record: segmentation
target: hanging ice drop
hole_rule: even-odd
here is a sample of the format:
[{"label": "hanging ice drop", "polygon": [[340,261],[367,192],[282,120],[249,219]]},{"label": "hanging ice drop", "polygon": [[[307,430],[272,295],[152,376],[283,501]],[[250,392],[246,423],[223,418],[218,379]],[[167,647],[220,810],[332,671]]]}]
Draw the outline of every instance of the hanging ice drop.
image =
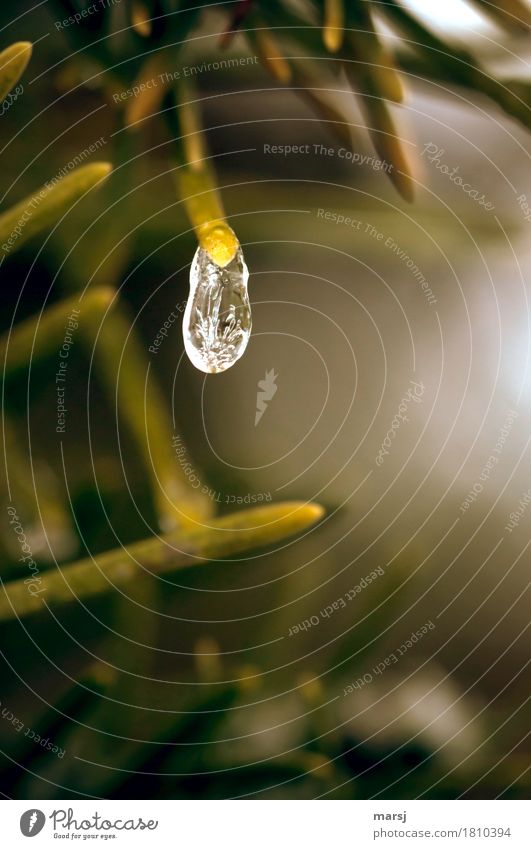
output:
[{"label": "hanging ice drop", "polygon": [[240,246],[230,262],[224,266],[217,265],[202,247],[198,247],[190,271],[190,292],[183,320],[183,333],[186,353],[195,367],[206,373],[220,373],[231,367],[244,354],[251,332],[252,323],[250,305],[247,291],[248,271]]}]

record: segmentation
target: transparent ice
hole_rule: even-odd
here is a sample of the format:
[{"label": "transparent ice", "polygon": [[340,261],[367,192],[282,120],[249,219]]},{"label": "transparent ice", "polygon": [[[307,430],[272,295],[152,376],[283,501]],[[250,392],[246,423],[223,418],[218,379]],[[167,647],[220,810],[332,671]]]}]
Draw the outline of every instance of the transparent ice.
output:
[{"label": "transparent ice", "polygon": [[250,304],[247,291],[248,270],[240,247],[231,262],[225,267],[218,266],[200,246],[196,251],[190,272],[190,292],[183,320],[183,333],[186,352],[195,367],[206,373],[220,373],[231,367],[244,353],[250,336],[252,324]]}]

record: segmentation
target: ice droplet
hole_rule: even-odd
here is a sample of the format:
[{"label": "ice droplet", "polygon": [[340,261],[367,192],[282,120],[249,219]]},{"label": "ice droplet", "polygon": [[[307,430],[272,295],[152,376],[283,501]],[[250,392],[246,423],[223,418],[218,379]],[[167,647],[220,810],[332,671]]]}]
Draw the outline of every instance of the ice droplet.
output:
[{"label": "ice droplet", "polygon": [[224,267],[217,265],[203,248],[198,247],[190,271],[190,292],[183,320],[183,333],[186,353],[196,368],[207,373],[220,373],[231,367],[244,353],[250,337],[252,324],[250,304],[247,291],[248,271],[240,246],[231,262]]}]

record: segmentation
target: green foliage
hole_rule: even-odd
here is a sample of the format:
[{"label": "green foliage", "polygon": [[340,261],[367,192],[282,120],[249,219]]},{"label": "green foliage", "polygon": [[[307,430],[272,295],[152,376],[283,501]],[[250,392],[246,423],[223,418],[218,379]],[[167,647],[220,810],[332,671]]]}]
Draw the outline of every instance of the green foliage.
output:
[{"label": "green foliage", "polygon": [[9,46],[0,53],[0,103],[2,103],[11,90],[14,88],[22,75],[30,59],[32,50],[32,45],[28,42],[19,42]]},{"label": "green foliage", "polygon": [[132,544],[126,549],[118,548],[54,571],[47,571],[33,592],[28,592],[27,579],[8,582],[4,587],[5,595],[0,598],[0,620],[15,618],[42,611],[44,599],[49,604],[71,602],[118,589],[128,584],[144,581],[151,575],[158,576],[186,567],[196,567],[206,561],[220,559],[273,544],[305,530],[322,517],[324,511],[316,505],[293,502],[286,502],[234,513],[221,519],[211,521],[210,525],[174,531],[163,537],[154,537]]},{"label": "green foliage", "polygon": [[[459,794],[459,770],[445,774],[427,743],[413,737],[399,746],[375,740],[361,740],[340,715],[337,699],[324,691],[319,681],[333,682],[335,694],[342,678],[361,675],[374,657],[380,635],[393,620],[408,564],[393,572],[395,583],[375,584],[358,605],[356,618],[332,653],[329,670],[304,667],[299,676],[287,671],[281,726],[302,717],[284,750],[253,751],[252,721],[244,728],[245,747],[219,744],[218,740],[239,740],[239,717],[250,717],[258,704],[275,700],[275,692],[258,668],[236,660],[222,665],[214,645],[199,641],[185,696],[172,680],[164,690],[152,664],[159,617],[181,592],[175,574],[181,569],[230,573],[233,560],[309,529],[324,513],[318,505],[294,502],[243,511],[221,518],[211,517],[213,503],[190,490],[171,452],[172,427],[166,396],[152,375],[148,392],[143,385],[147,359],[124,306],[111,286],[90,285],[81,299],[78,293],[21,322],[0,340],[0,353],[9,375],[16,375],[56,352],[68,313],[78,303],[83,311],[79,331],[86,357],[93,351],[95,368],[108,399],[125,422],[144,469],[137,496],[146,495],[158,523],[150,537],[76,561],[50,565],[42,571],[43,596],[29,594],[25,582],[6,572],[0,608],[3,629],[38,629],[53,618],[57,628],[49,642],[61,642],[64,615],[86,600],[110,604],[109,661],[90,662],[35,716],[34,732],[63,746],[70,755],[64,759],[44,759],[41,751],[20,736],[0,771],[2,792],[27,797],[100,795],[135,799],[148,792],[161,797],[213,798],[244,795],[366,796],[381,792],[393,781],[395,796],[409,798],[437,783],[434,796]],[[275,0],[227,3],[217,9],[225,24],[219,52],[233,45],[256,52],[276,84],[294,86],[343,145],[353,142],[348,116],[326,98],[325,87],[343,69],[361,105],[369,134],[379,155],[394,165],[389,174],[399,192],[409,200],[413,193],[413,168],[405,157],[395,122],[404,79],[423,78],[483,95],[526,127],[531,126],[529,86],[524,82],[503,83],[488,74],[474,55],[438,37],[418,18],[396,2],[322,0],[294,5]],[[174,3],[169,0],[122,0],[64,30],[76,55],[72,61],[82,80],[99,84],[122,120],[123,137],[129,138],[162,109],[176,164],[185,176],[178,183],[191,221],[224,217],[213,174],[192,174],[193,151],[208,148],[198,120],[192,128],[188,121],[193,94],[177,85],[160,89],[161,98],[138,97],[132,104],[115,104],[111,93],[184,60],[189,38],[212,12],[206,0]],[[55,181],[0,214],[0,246],[17,233],[2,260],[8,269],[12,254],[33,237],[54,227],[84,195],[101,186],[111,169],[109,163],[94,163]],[[529,12],[520,2],[476,2],[477,8],[509,32],[529,31]],[[31,45],[21,41],[0,53],[0,93],[4,98],[21,76],[31,55]],[[494,791],[512,782],[516,771],[503,761],[488,774]],[[32,507],[37,522],[57,497],[52,485]],[[91,491],[89,544],[109,519],[105,511],[99,528],[95,516],[96,493]],[[120,589],[137,598],[140,612],[131,624],[131,608],[121,600]],[[77,13],[74,1],[54,2],[59,18]],[[399,36],[388,46],[380,31],[383,18]],[[11,427],[8,442],[14,458],[19,456],[20,434]],[[12,476],[12,493],[31,501],[31,492]],[[485,763],[476,759],[466,778],[483,775]],[[150,709],[136,710],[152,688],[155,694]],[[132,203],[117,216],[129,230]],[[73,275],[79,287],[88,275],[84,266]],[[106,232],[88,237],[88,245],[105,242]],[[525,793],[522,780],[512,786],[514,796]],[[68,504],[59,504],[61,516],[68,515]],[[490,787],[480,784],[483,797]]]},{"label": "green foliage", "polygon": [[[312,0],[296,5],[279,0],[238,0],[213,10],[207,1],[172,3],[168,0],[140,0],[127,6],[130,27],[120,29],[120,38],[112,36],[114,8],[110,6],[95,20],[87,18],[65,31],[66,38],[99,66],[98,77],[111,65],[125,88],[140,83],[167,67],[171,70],[186,55],[188,39],[210,14],[223,14],[225,31],[219,41],[220,58],[237,36],[242,47],[256,54],[276,83],[296,86],[328,128],[343,143],[353,143],[348,116],[342,115],[326,96],[326,79],[336,80],[339,69],[343,68],[362,109],[369,134],[379,156],[393,166],[385,172],[405,199],[413,200],[414,166],[405,152],[400,128],[396,126],[394,105],[403,99],[402,79],[429,79],[450,87],[463,87],[480,96],[485,96],[528,129],[531,125],[529,83],[519,81],[503,82],[488,72],[472,53],[439,36],[397,0],[351,0]],[[529,34],[531,18],[528,6],[518,0],[474,1],[476,9],[510,35]],[[125,124],[138,128],[138,120],[157,112],[166,87],[160,85],[146,89],[123,107]],[[393,38],[383,37],[382,22],[392,29]],[[70,4],[58,3],[58,8],[68,8]],[[178,105],[186,99],[178,94]]]},{"label": "green foliage", "polygon": [[25,242],[37,234],[50,228],[67,213],[74,203],[100,184],[110,174],[111,164],[104,162],[99,162],[80,167],[70,174],[48,183],[32,195],[22,200],[9,210],[0,214],[0,242],[4,254],[8,255],[13,250],[20,249]]}]

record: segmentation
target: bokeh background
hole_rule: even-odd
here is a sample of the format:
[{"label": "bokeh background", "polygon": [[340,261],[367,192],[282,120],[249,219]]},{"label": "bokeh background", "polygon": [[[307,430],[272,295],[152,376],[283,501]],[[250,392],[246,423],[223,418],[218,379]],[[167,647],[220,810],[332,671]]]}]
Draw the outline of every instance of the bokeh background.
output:
[{"label": "bokeh background", "polygon": [[[128,81],[58,26],[61,5],[18,3],[0,11],[1,47],[23,39],[35,43],[22,94],[2,118],[1,183],[4,209],[36,189],[96,140],[105,139],[93,157],[114,163],[107,183],[75,205],[55,228],[29,241],[1,264],[4,332],[91,286],[112,287],[140,343],[139,384],[153,380],[185,448],[191,504],[196,480],[209,487],[212,512],[227,514],[252,502],[311,501],[324,505],[325,517],[300,536],[225,562],[212,562],[96,597],[80,598],[1,624],[0,790],[14,798],[416,798],[522,798],[527,793],[527,732],[530,508],[508,527],[530,486],[529,423],[530,407],[529,222],[520,196],[531,197],[530,134],[483,96],[411,74],[406,78],[407,100],[395,113],[417,186],[413,203],[403,200],[390,182],[364,128],[364,117],[341,75],[329,97],[349,117],[355,161],[292,84],[271,80],[260,62],[196,72],[193,78],[228,220],[239,237],[250,271],[253,334],[245,356],[225,374],[205,377],[185,359],[179,319],[154,354],[149,349],[172,309],[183,309],[196,241],[173,182],[172,136],[156,115],[126,130],[123,107],[112,98]],[[69,358],[67,431],[57,439],[55,378],[61,334],[49,353],[4,376],[5,470],[11,493],[41,572],[160,533],[145,463],[120,411],[120,377],[99,358],[76,337]],[[502,78],[528,78],[529,35],[506,35],[468,3],[427,4],[433,30],[471,48]],[[173,73],[215,62],[231,6],[210,7],[176,47],[164,49],[164,67]],[[3,510],[2,581],[20,578],[19,547]],[[273,369],[277,390],[256,425],[258,384]],[[128,1],[112,7],[112,31],[131,30]],[[487,210],[449,177],[453,168],[491,205]],[[240,33],[222,56],[254,56]],[[375,461],[400,407],[403,414],[381,463]],[[353,598],[327,615],[321,612],[354,588]],[[143,49],[126,41],[120,49],[135,62]],[[399,648],[428,622],[431,627],[400,655]],[[58,756],[35,741],[36,734],[61,749]],[[98,13],[87,19],[99,40]],[[430,287],[429,298],[409,259]],[[401,403],[415,384],[419,397]]]}]

